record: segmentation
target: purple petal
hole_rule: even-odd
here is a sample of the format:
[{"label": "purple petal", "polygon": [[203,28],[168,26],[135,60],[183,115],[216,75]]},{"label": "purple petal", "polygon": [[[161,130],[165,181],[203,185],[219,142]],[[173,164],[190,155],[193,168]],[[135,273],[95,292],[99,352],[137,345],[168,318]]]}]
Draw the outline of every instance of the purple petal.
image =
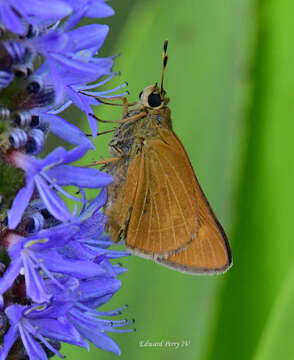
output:
[{"label": "purple petal", "polygon": [[87,302],[85,302],[85,305],[94,308],[98,308],[103,305],[110,301],[113,295],[114,294],[108,294],[95,299],[91,299],[91,301]]},{"label": "purple petal", "polygon": [[87,112],[87,117],[88,121],[91,131],[93,138],[96,138],[98,130],[97,122],[93,117],[89,115],[89,112]]},{"label": "purple petal", "polygon": [[19,330],[22,342],[30,359],[47,360],[47,357],[45,352],[39,342],[30,334],[22,327],[20,325]]},{"label": "purple petal", "polygon": [[63,255],[71,257],[73,257],[77,260],[89,260],[91,261],[94,257],[95,259],[95,253],[82,244],[77,241],[72,241],[63,252]]},{"label": "purple petal", "polygon": [[91,99],[91,98],[84,95],[82,95],[73,90],[72,88],[68,86],[66,90],[67,90],[67,94],[69,98],[73,101],[74,104],[84,112],[86,112],[89,123],[93,137],[96,137],[98,129],[97,125],[97,121],[91,116],[88,115],[88,114],[93,112],[89,104],[89,99]]},{"label": "purple petal", "polygon": [[17,258],[13,259],[8,268],[3,275],[0,280],[0,293],[1,295],[5,293],[11,286],[18,275],[22,266],[22,260],[20,256]]},{"label": "purple petal", "polygon": [[87,344],[82,340],[80,335],[70,322],[66,321],[61,322],[53,319],[44,318],[33,321],[34,325],[38,327],[41,334],[46,337],[55,339],[59,341],[65,342],[85,347],[87,348]]},{"label": "purple petal", "polygon": [[105,226],[107,221],[107,217],[103,214],[101,212],[100,216],[94,215],[90,217],[91,218],[85,220],[81,223],[79,231],[77,231],[73,238],[73,239],[82,243],[85,243],[87,252],[90,248],[93,255],[92,258],[96,254],[96,250],[89,247],[89,245],[87,242],[88,239],[92,239],[101,236],[105,229]]},{"label": "purple petal", "polygon": [[127,270],[127,269],[120,266],[115,266],[113,267],[113,271],[116,277],[117,276],[118,276],[126,272]]},{"label": "purple petal", "polygon": [[81,282],[79,289],[82,295],[82,297],[81,301],[84,302],[88,302],[92,300],[96,300],[106,295],[112,295],[120,289],[121,285],[121,281],[115,278],[100,278],[98,279],[90,280]]},{"label": "purple petal", "polygon": [[112,352],[118,355],[120,355],[120,349],[116,343],[109,337],[105,334],[96,330],[97,331],[93,331],[94,329],[89,330],[89,326],[81,326],[81,322],[79,321],[74,321],[74,324],[78,330],[82,335],[84,337],[94,344],[96,346],[104,350]]},{"label": "purple petal", "polygon": [[[52,301],[50,306],[49,306],[43,310],[42,311],[29,309],[29,310],[28,314],[25,314],[27,318],[31,320],[32,322],[36,322],[43,319],[54,319],[62,317],[67,313],[74,304],[66,298],[63,293],[63,302],[60,302]],[[58,291],[60,295],[60,289],[58,286]],[[49,281],[51,280],[46,280]]]},{"label": "purple petal", "polygon": [[50,51],[50,53],[53,51],[57,53],[62,52],[65,48],[69,40],[69,38],[66,34],[56,31],[52,31],[36,38],[29,40],[29,44],[30,44],[41,53],[45,55]]},{"label": "purple petal", "polygon": [[56,104],[61,104],[64,100],[64,92],[66,84],[64,81],[64,77],[62,73],[58,70],[56,62],[54,61],[49,57],[47,62],[50,70],[50,81],[48,78],[48,83],[52,80],[51,82],[53,85],[55,89],[55,100]]},{"label": "purple petal", "polygon": [[4,342],[1,348],[0,359],[1,360],[6,360],[7,358],[7,356],[11,348],[15,342],[17,338],[18,334],[17,325],[14,325],[10,327],[8,331],[4,336]]},{"label": "purple petal", "polygon": [[[63,30],[64,31],[68,31],[76,26],[84,16],[87,9],[85,7],[76,11],[75,9],[73,12],[73,13],[62,26]],[[69,2],[71,2],[70,0]]]},{"label": "purple petal", "polygon": [[86,147],[81,145],[81,146],[76,147],[69,151],[64,154],[63,159],[61,163],[63,164],[68,163],[70,163],[79,159],[85,155],[89,149]]},{"label": "purple petal", "polygon": [[18,192],[13,202],[11,209],[7,212],[8,216],[8,227],[11,229],[15,229],[17,225],[18,225],[22,217],[23,213],[27,206],[30,200],[33,193],[34,188],[34,184],[31,180],[27,185]]},{"label": "purple petal", "polygon": [[104,206],[107,200],[107,192],[105,188],[102,188],[99,194],[94,201],[91,202],[88,207],[85,211],[85,215],[86,214],[90,212],[95,211],[99,209],[103,206]]},{"label": "purple petal", "polygon": [[54,190],[52,190],[40,176],[39,176],[35,178],[35,182],[39,192],[39,194],[44,204],[50,213],[57,219],[61,221],[66,221],[72,218],[71,214],[62,200],[58,196]]},{"label": "purple petal", "polygon": [[[101,62],[94,58],[90,58],[86,56],[76,56],[74,60],[57,54],[52,54],[50,61],[51,63],[54,59],[56,62],[56,68],[58,72],[58,76],[64,84],[71,85],[78,85],[80,86],[89,82],[96,81],[99,77],[111,74],[111,67],[102,67]],[[108,65],[112,63],[112,61],[108,61]]]},{"label": "purple petal", "polygon": [[66,68],[67,72],[68,71],[80,72],[81,78],[83,75],[83,73],[88,74],[97,74],[97,72],[102,71],[95,64],[84,61],[86,62],[84,62],[69,58],[58,54],[52,53],[51,55],[52,59],[53,59],[58,62],[61,66]]},{"label": "purple petal", "polygon": [[89,246],[90,250],[91,248],[93,252],[94,250],[96,254],[96,256],[100,256],[102,255],[106,256],[107,259],[115,259],[123,257],[129,256],[132,254],[123,251],[119,251],[115,250],[114,251],[102,249],[99,247],[97,247]]},{"label": "purple petal", "polygon": [[40,334],[40,331],[36,336],[41,342],[42,343],[50,350],[51,350],[52,353],[64,359],[66,357],[64,356],[56,349],[50,344],[48,340],[46,340],[46,338]]},{"label": "purple petal", "polygon": [[83,112],[87,114],[88,121],[91,129],[92,136],[95,138],[97,134],[98,129],[98,125],[96,119],[88,114],[92,113],[92,110],[89,103],[91,103],[93,99],[92,98],[78,93],[74,91],[71,87],[67,87],[67,94],[68,96],[78,108],[80,108]]},{"label": "purple petal", "polygon": [[91,59],[91,63],[96,65],[100,72],[99,76],[97,76],[97,78],[103,75],[103,71],[105,73],[110,72],[111,68],[113,67],[113,63],[114,63],[113,59],[109,57],[105,57],[107,58],[93,58]]},{"label": "purple petal", "polygon": [[70,14],[72,10],[71,6],[67,4],[67,1],[53,0],[48,1],[38,0],[32,1],[25,1],[21,3],[17,0],[17,9],[19,8],[21,12],[25,12],[29,15],[32,15],[46,19],[58,20]]},{"label": "purple petal", "polygon": [[95,47],[98,51],[104,42],[110,28],[106,25],[96,24],[90,24],[92,25],[87,25],[74,30],[69,34],[71,40],[70,44],[71,46],[70,48],[72,52],[78,52],[78,51]]},{"label": "purple petal", "polygon": [[38,303],[40,303],[45,302],[49,300],[50,296],[48,296],[45,286],[44,281],[41,276],[38,269],[36,269],[34,265],[28,256],[23,255],[22,255],[25,274],[26,293],[32,300]]},{"label": "purple petal", "polygon": [[[78,323],[80,327],[79,329],[83,329],[87,328],[89,332],[100,332],[110,328],[111,330],[110,321],[102,319],[97,318],[93,313],[88,312],[86,313],[82,310],[80,308],[74,307],[70,312],[70,321],[75,324],[76,327]],[[83,334],[81,336],[85,337]]]},{"label": "purple petal", "polygon": [[69,185],[73,185],[78,187],[87,188],[94,188],[106,186],[113,182],[113,178],[108,174],[95,169],[79,167],[75,166],[67,165],[60,165],[47,171],[48,175],[53,179],[55,179],[59,186]]},{"label": "purple petal", "polygon": [[8,29],[14,32],[19,34],[23,34],[25,30],[25,29],[20,19],[10,7],[10,5],[1,5],[0,10],[1,19]]},{"label": "purple petal", "polygon": [[[9,71],[1,70],[0,71],[0,88],[4,88],[8,86],[12,81],[14,77],[13,73]],[[1,13],[0,15],[1,17]]]},{"label": "purple petal", "polygon": [[67,94],[68,96],[76,105],[78,107],[83,111],[86,113],[92,112],[91,108],[88,101],[89,97],[86,97],[83,95],[74,90],[69,86],[68,86],[66,90],[67,90]]},{"label": "purple petal", "polygon": [[95,147],[91,141],[79,128],[74,125],[69,123],[62,118],[56,115],[51,114],[47,114],[42,117],[50,121],[50,130],[57,136],[72,144],[77,145],[83,145],[88,148],[95,149]]},{"label": "purple petal", "polygon": [[[63,257],[53,250],[49,250],[42,253],[41,257],[45,264],[45,265],[50,271],[69,275],[80,279],[97,276],[106,275],[106,271],[99,265],[86,261],[75,260]],[[54,257],[54,262],[51,261]]]},{"label": "purple petal", "polygon": [[12,326],[17,324],[22,317],[23,317],[23,313],[24,307],[20,305],[9,305],[5,310],[6,315],[7,315]]},{"label": "purple petal", "polygon": [[46,167],[49,165],[53,164],[57,164],[61,162],[65,156],[66,156],[67,152],[63,147],[60,146],[55,149],[44,159],[43,159],[41,163],[42,167]]},{"label": "purple petal", "polygon": [[114,15],[114,11],[109,5],[99,2],[92,2],[92,3],[85,15],[85,16],[95,18],[99,18],[108,17]]},{"label": "purple petal", "polygon": [[[42,251],[48,248],[57,247],[64,247],[74,234],[79,230],[79,226],[72,223],[67,223],[59,225],[52,227],[47,230],[43,230],[39,232],[34,236],[32,236],[26,240],[25,245],[30,248],[34,251]],[[41,242],[35,241],[41,239],[47,239],[49,240],[46,242]],[[9,250],[9,255],[11,252]]]}]

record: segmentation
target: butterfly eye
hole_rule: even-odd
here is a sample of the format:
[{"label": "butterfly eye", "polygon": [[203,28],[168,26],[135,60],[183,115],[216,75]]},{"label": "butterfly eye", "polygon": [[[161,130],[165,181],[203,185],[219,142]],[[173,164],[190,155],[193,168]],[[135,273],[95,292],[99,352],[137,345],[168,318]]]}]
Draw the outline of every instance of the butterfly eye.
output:
[{"label": "butterfly eye", "polygon": [[143,93],[143,90],[142,90],[139,95],[139,98],[140,100]]},{"label": "butterfly eye", "polygon": [[153,93],[151,94],[150,94],[148,98],[148,102],[149,106],[153,107],[157,107],[161,105],[162,99],[161,101],[161,96],[158,94]]}]

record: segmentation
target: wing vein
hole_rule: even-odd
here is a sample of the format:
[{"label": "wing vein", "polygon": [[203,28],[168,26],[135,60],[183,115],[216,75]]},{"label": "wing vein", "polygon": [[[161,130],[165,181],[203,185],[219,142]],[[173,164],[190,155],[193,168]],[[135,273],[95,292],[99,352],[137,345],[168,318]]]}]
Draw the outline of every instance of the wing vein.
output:
[{"label": "wing vein", "polygon": [[[148,187],[145,186],[145,192],[143,204],[142,208],[140,210],[141,212],[139,217],[138,222],[134,236],[134,241],[136,240],[138,232],[138,230],[140,226],[143,215],[146,202],[147,198],[148,191]],[[145,160],[144,162],[143,166],[145,166]],[[146,160],[144,158],[142,159]]]},{"label": "wing vein", "polygon": [[[186,229],[186,232],[189,233],[188,227],[183,211],[182,207],[180,205],[179,198],[178,200],[177,194],[171,182],[167,176],[166,177],[167,181],[173,194],[178,206],[178,208],[180,211],[181,216],[183,220],[183,223]],[[179,180],[177,173],[172,165],[171,165],[169,160],[165,157],[164,158],[166,159],[170,166],[174,171],[174,172]],[[160,166],[163,168],[162,162],[161,162],[159,158]],[[184,189],[185,190],[185,188],[184,184],[180,181]],[[191,200],[188,194],[188,198],[190,202]],[[186,193],[187,195],[187,192],[185,191]]]},{"label": "wing vein", "polygon": [[[172,218],[172,230],[174,242],[175,246],[177,243],[176,234],[175,230],[175,226],[174,221],[172,209],[171,202],[170,184],[169,183],[168,178],[165,173],[161,162],[160,159],[158,159],[159,165],[164,175],[164,180],[166,185],[168,202],[168,212]],[[162,228],[161,230],[166,230],[166,228]],[[186,227],[186,224],[185,225]]]}]

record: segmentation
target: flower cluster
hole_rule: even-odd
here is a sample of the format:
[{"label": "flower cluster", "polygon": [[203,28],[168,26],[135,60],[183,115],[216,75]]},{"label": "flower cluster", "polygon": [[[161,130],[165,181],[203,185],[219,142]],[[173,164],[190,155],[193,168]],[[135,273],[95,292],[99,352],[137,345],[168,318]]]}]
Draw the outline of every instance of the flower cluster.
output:
[{"label": "flower cluster", "polygon": [[[110,249],[111,241],[104,231],[107,219],[101,210],[106,201],[106,188],[112,181],[111,176],[96,169],[79,167],[72,164],[90,150],[94,149],[93,143],[78,127],[68,122],[60,116],[61,112],[73,104],[86,114],[93,137],[97,136],[97,123],[92,114],[91,105],[99,104],[93,97],[87,96],[87,92],[106,98],[109,93],[119,90],[122,86],[107,92],[93,90],[108,81],[116,74],[112,72],[113,58],[96,57],[108,32],[107,25],[94,24],[82,26],[77,25],[83,17],[100,18],[113,15],[113,9],[103,0],[25,0],[0,0],[0,178],[0,275],[0,359],[46,359],[56,354],[60,356],[60,343],[64,342],[88,348],[88,341],[105,350],[120,354],[120,349],[106,333],[132,331],[123,327],[130,323],[125,320],[105,320],[104,317],[119,315],[123,308],[108,312],[102,312],[96,309],[106,303],[120,287],[118,276],[126,270],[118,264],[113,264],[110,260],[129,255],[124,252]],[[59,146],[44,158],[36,157],[42,151],[49,131],[76,147],[69,150]],[[87,200],[85,188],[99,188],[98,197]],[[67,197],[76,204],[71,211],[66,204]],[[68,190],[67,186],[76,186],[77,193]]]}]

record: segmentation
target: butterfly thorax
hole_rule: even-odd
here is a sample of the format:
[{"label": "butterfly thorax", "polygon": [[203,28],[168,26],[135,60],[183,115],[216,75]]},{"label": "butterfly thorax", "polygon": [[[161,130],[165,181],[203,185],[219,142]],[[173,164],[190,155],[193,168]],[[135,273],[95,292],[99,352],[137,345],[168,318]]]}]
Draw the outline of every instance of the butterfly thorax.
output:
[{"label": "butterfly thorax", "polygon": [[148,114],[142,118],[135,121],[126,122],[115,129],[114,135],[109,144],[109,151],[112,156],[121,156],[126,158],[130,156],[134,156],[144,144],[144,140],[154,137],[159,136],[159,130],[163,128],[171,129],[170,111],[167,106],[158,110],[150,110],[142,108],[135,109],[128,112],[127,117],[131,117],[141,113],[144,111]]}]

